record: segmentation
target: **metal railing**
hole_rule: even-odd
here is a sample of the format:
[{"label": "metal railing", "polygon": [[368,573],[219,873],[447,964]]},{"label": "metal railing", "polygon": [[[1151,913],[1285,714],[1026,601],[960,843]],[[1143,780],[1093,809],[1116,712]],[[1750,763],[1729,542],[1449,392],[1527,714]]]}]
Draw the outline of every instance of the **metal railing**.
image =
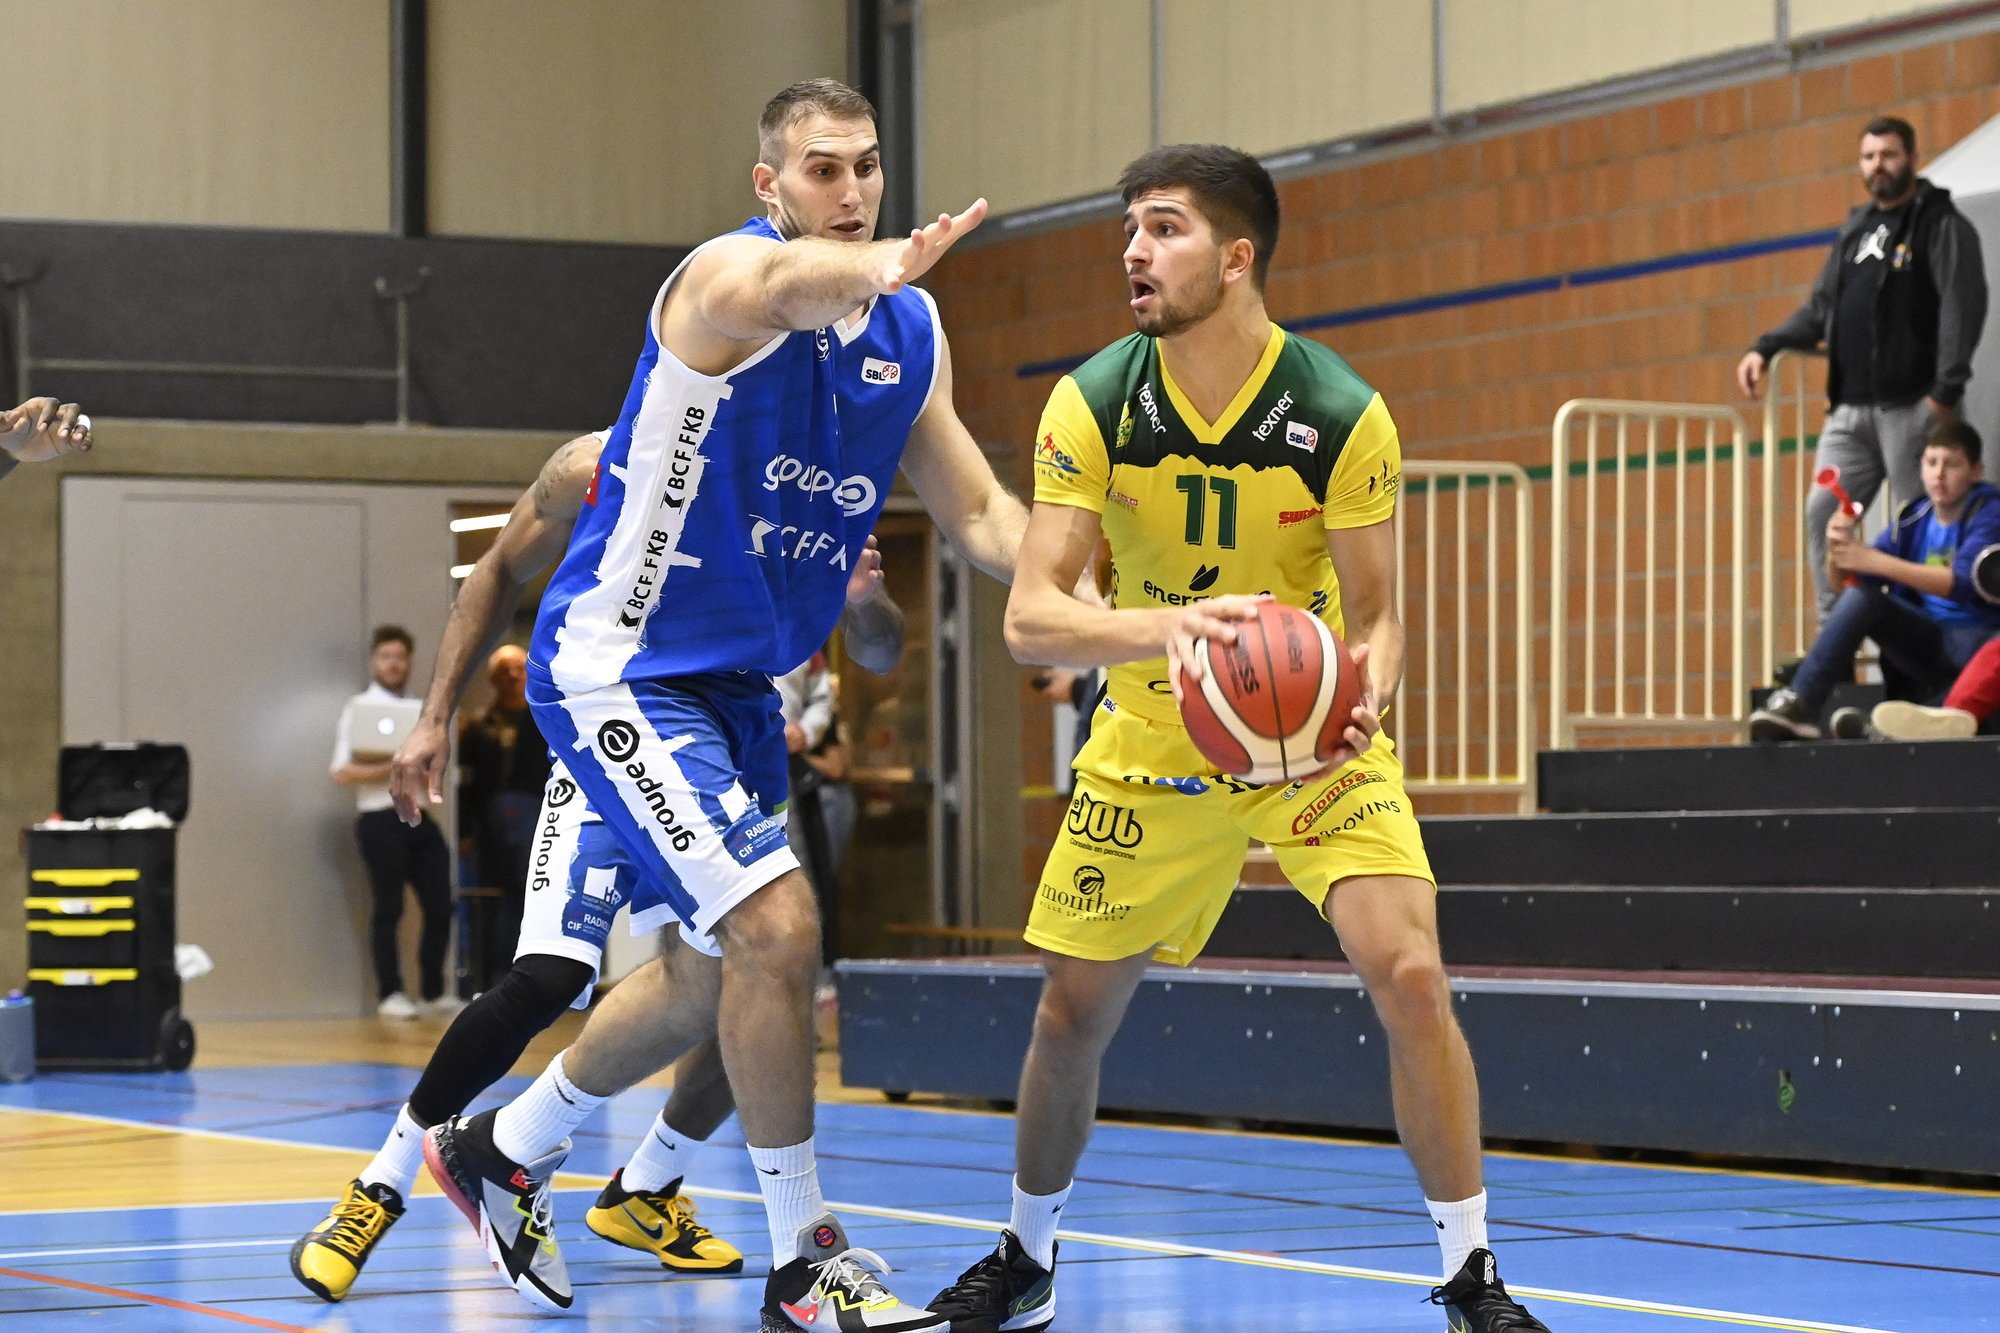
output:
[{"label": "metal railing", "polygon": [[392,303],[396,352],[394,367],[332,367],[37,357],[32,354],[30,289],[46,272],[46,264],[38,263],[24,267],[0,262],[0,287],[12,293],[14,302],[15,372],[16,396],[22,400],[32,396],[34,371],[134,374],[234,378],[371,381],[394,383],[396,390],[396,425],[410,425],[411,367],[408,304],[427,284],[431,269],[421,266],[410,281],[398,282],[379,275],[372,285],[378,298]]},{"label": "metal railing", "polygon": [[[1743,419],[1730,407],[1579,398],[1561,406],[1552,429],[1552,523],[1550,537],[1550,745],[1559,749],[1572,744],[1582,726],[1665,731],[1708,728],[1743,717],[1748,696],[1748,553],[1751,461]],[[1571,701],[1570,617],[1580,611],[1581,699]],[[1727,688],[1718,705],[1719,641],[1726,637]],[[1599,658],[1610,656],[1608,702],[1599,699]],[[1728,467],[1725,512],[1717,508],[1718,472]],[[1772,451],[1766,451],[1763,492],[1772,504]],[[1699,466],[1698,510],[1690,510],[1690,471]],[[1697,572],[1688,559],[1691,539],[1698,564],[1699,606],[1689,607]],[[1691,684],[1688,665],[1698,636],[1700,677]],[[1771,525],[1766,521],[1764,579],[1770,581]],[[1661,625],[1662,584],[1671,591],[1671,616]],[[1644,562],[1631,558],[1635,534],[1643,531]],[[1670,529],[1671,560],[1662,560],[1662,525]],[[1662,449],[1670,442],[1668,481],[1661,485]],[[1608,536],[1608,592],[1599,548]],[[1628,615],[1636,600],[1643,610],[1640,622]],[[1671,672],[1660,667],[1663,638]],[[1572,607],[1579,574],[1582,606]],[[1570,532],[1581,518],[1581,542]],[[1574,493],[1582,482],[1580,513]],[[1581,457],[1571,448],[1580,434]]]},{"label": "metal railing", "polygon": [[[1398,553],[1396,592],[1398,610],[1413,646],[1392,717],[1411,792],[1515,794],[1524,813],[1536,807],[1536,703],[1533,676],[1534,521],[1531,481],[1524,468],[1503,462],[1405,460],[1395,524]],[[1411,552],[1421,546],[1420,624],[1411,623]],[[1441,640],[1441,626],[1453,637]]]}]

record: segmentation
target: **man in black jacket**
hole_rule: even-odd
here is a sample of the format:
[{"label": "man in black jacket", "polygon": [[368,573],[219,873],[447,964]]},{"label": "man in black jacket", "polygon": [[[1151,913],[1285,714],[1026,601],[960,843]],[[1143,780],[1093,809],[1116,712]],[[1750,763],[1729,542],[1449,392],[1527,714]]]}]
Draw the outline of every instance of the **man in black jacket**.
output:
[{"label": "man in black jacket", "polygon": [[[1921,495],[1920,463],[1925,443],[1941,422],[1955,418],[1970,374],[1970,364],[1986,315],[1987,289],[1977,233],[1953,205],[1949,192],[1916,175],[1919,163],[1914,129],[1902,119],[1882,116],[1866,125],[1860,140],[1860,172],[1872,201],[1851,211],[1805,304],[1740,359],[1736,379],[1747,398],[1756,399],[1768,360],[1780,350],[1827,348],[1829,411],[1818,444],[1816,468],[1837,465],[1845,492],[1864,505],[1871,501],[1886,475],[1898,504]],[[1827,578],[1826,530],[1838,504],[1831,490],[1814,488],[1806,512],[1807,561],[1814,574],[1822,617],[1830,610],[1839,590]]]}]

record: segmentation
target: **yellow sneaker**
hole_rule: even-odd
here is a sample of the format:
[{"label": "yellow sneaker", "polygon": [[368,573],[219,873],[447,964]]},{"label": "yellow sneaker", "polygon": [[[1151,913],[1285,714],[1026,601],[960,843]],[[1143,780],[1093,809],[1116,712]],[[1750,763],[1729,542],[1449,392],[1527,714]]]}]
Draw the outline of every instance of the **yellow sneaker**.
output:
[{"label": "yellow sneaker", "polygon": [[294,1243],[290,1255],[290,1268],[299,1282],[324,1301],[337,1302],[348,1292],[377,1242],[404,1213],[404,1202],[396,1190],[386,1184],[364,1185],[355,1179],[325,1220]]},{"label": "yellow sneaker", "polygon": [[736,1247],[717,1237],[695,1219],[693,1200],[678,1192],[679,1181],[672,1182],[666,1191],[633,1193],[622,1188],[622,1171],[614,1175],[586,1216],[586,1224],[596,1234],[616,1244],[654,1255],[668,1269],[682,1273],[731,1274],[742,1271],[743,1255]]}]

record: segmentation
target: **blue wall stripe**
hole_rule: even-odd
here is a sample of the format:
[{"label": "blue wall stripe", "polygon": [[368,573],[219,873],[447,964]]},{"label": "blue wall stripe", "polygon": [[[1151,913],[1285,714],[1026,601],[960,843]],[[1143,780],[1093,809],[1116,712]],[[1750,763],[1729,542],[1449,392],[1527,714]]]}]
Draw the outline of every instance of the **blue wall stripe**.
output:
[{"label": "blue wall stripe", "polygon": [[[1558,290],[1565,287],[1595,285],[1771,254],[1829,246],[1838,235],[1837,229],[1823,229],[1680,253],[1632,263],[1595,267],[1547,277],[1461,289],[1425,297],[1352,308],[1282,321],[1283,327],[1298,332],[1349,325],[1480,304]],[[1015,372],[1018,378],[1065,373],[1084,363],[1088,356],[1072,356],[1020,365]]]}]

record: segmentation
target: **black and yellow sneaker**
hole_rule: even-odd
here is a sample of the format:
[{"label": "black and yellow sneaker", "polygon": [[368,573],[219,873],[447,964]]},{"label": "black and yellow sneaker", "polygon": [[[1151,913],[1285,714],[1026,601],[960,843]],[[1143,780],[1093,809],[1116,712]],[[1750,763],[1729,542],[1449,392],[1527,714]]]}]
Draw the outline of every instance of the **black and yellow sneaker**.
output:
[{"label": "black and yellow sneaker", "polygon": [[1055,1310],[1052,1269],[1044,1269],[1027,1254],[1013,1232],[1004,1230],[998,1247],[963,1273],[957,1281],[930,1302],[930,1310],[949,1321],[952,1333],[1000,1333],[1039,1328],[1054,1320]]},{"label": "black and yellow sneaker", "polygon": [[732,1274],[742,1271],[744,1258],[739,1249],[714,1235],[696,1219],[694,1201],[679,1192],[681,1182],[678,1178],[659,1191],[628,1192],[622,1185],[622,1169],[613,1176],[585,1217],[588,1228],[613,1243],[655,1256],[664,1267],[677,1273]]},{"label": "black and yellow sneaker", "polygon": [[849,1246],[843,1229],[832,1215],[824,1214],[800,1229],[798,1247],[802,1256],[772,1271],[767,1279],[759,1333],[792,1333],[796,1330],[830,1333],[950,1333],[947,1321],[932,1312],[902,1304],[876,1277],[889,1269],[878,1254]]},{"label": "black and yellow sneaker", "polygon": [[1449,1310],[1448,1333],[1550,1333],[1546,1326],[1510,1297],[1497,1274],[1497,1265],[1492,1252],[1477,1248],[1468,1257],[1457,1274],[1443,1286],[1433,1288],[1429,1298],[1431,1304],[1444,1306]]},{"label": "black and yellow sneaker", "polygon": [[405,1211],[404,1201],[394,1188],[385,1184],[365,1185],[358,1179],[351,1182],[326,1219],[295,1242],[290,1253],[290,1268],[297,1280],[321,1300],[338,1303],[350,1289],[376,1244]]}]

